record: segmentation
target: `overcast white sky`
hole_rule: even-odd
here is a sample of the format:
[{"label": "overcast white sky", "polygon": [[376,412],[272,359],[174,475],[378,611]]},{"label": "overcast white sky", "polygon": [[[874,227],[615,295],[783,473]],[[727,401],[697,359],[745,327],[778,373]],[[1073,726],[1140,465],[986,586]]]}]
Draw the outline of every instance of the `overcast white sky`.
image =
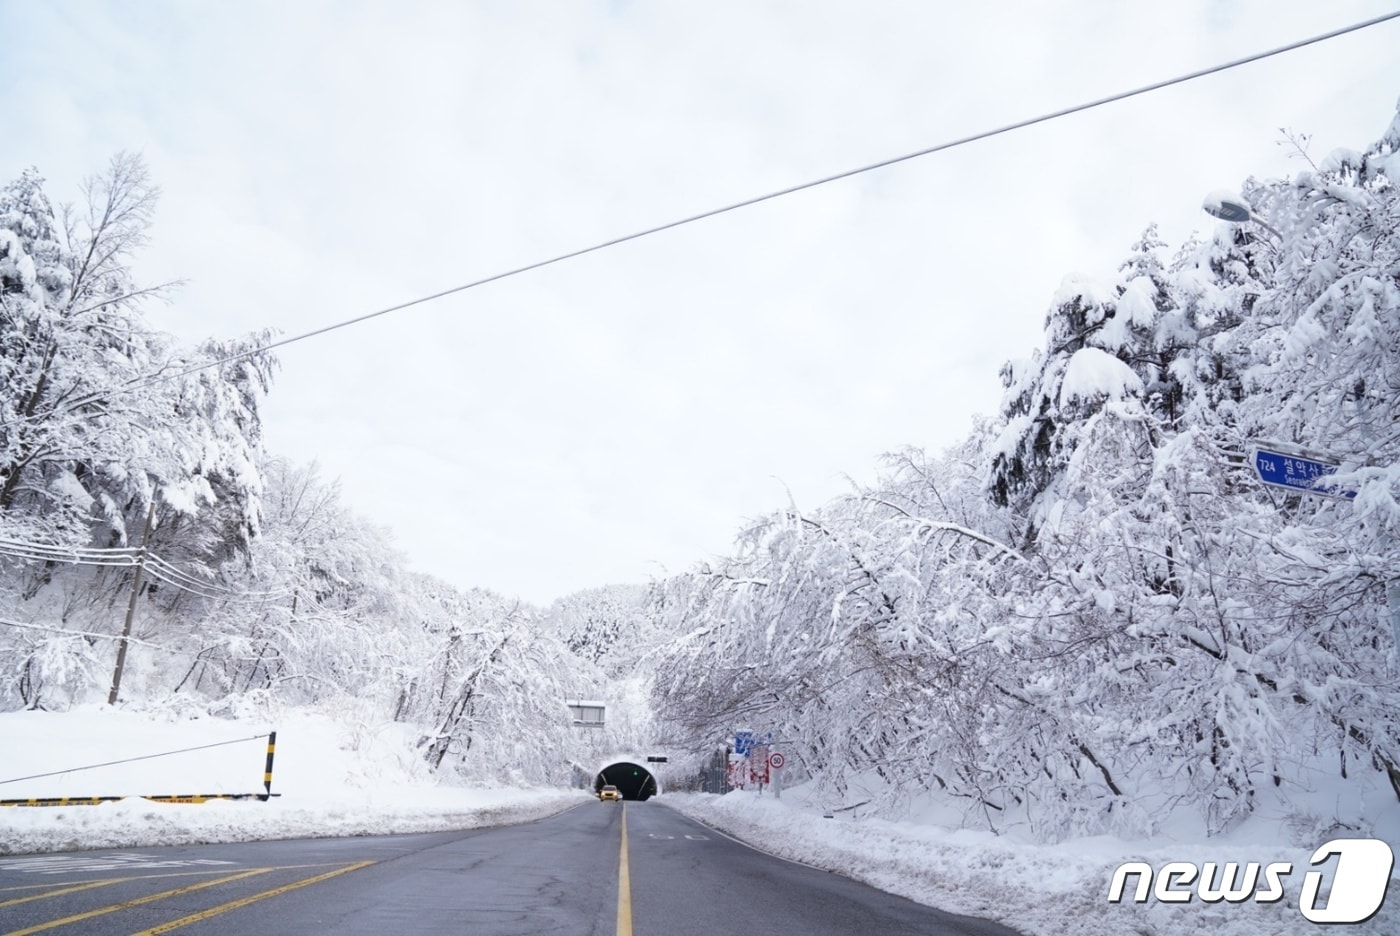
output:
[{"label": "overcast white sky", "polygon": [[[543,604],[580,588],[651,578],[727,551],[743,522],[789,502],[810,509],[875,473],[878,455],[910,444],[938,451],[999,405],[999,365],[1036,347],[1049,298],[1066,273],[1111,274],[1150,221],[1171,246],[1216,224],[1199,210],[1207,192],[1304,168],[1279,142],[1281,127],[1312,134],[1312,155],[1373,143],[1391,121],[1400,92],[1400,20],[1281,57],[822,187],[452,296],[279,350],[282,369],[265,409],[268,448],[340,479],[347,506],[389,529],[417,569]],[[142,278],[187,280],[173,305],[150,310],[154,323],[188,344],[274,325],[288,336],[749,197],[1193,71],[1390,12],[1396,0],[1081,0],[997,2],[582,2],[0,2],[0,179],[36,164],[59,202],[120,149],[142,152],[164,193]]]}]

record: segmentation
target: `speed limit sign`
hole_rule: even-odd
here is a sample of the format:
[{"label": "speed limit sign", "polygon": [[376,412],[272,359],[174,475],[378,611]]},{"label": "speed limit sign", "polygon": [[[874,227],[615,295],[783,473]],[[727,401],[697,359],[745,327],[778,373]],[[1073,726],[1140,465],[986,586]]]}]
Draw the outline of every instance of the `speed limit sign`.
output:
[{"label": "speed limit sign", "polygon": [[773,769],[779,769],[783,767],[785,763],[785,758],[781,752],[774,752],[769,755],[768,762],[769,766]]}]

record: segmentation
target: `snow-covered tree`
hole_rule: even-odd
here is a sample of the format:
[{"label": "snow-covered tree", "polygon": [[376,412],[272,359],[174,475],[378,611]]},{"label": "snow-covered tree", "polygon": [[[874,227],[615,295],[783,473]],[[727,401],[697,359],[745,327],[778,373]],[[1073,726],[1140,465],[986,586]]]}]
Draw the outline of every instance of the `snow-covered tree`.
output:
[{"label": "snow-covered tree", "polygon": [[610,585],[583,591],[558,599],[547,611],[546,620],[572,652],[618,676],[633,672],[638,659],[664,639],[651,624],[647,611],[649,596],[647,587],[635,585]]},{"label": "snow-covered tree", "polygon": [[[835,796],[852,776],[879,776],[890,804],[927,790],[965,804],[968,821],[993,828],[1024,822],[1045,838],[1086,831],[1150,830],[1175,810],[1189,809],[1213,833],[1270,804],[1301,817],[1320,777],[1330,774],[1399,796],[1395,616],[1400,600],[1400,224],[1399,121],[1366,153],[1339,151],[1293,180],[1245,183],[1243,196],[1267,225],[1221,226],[1208,241],[1190,241],[1166,264],[1151,228],[1111,278],[1068,277],[1051,304],[1043,347],[1003,371],[1007,392],[1000,416],[942,459],[905,452],[878,484],[806,513],[784,511],[755,526],[725,564],[666,583],[686,633],[666,654],[655,684],[658,705],[698,754],[739,726],[769,729],[792,742],[799,761]],[[1347,499],[1272,490],[1260,484],[1247,464],[1250,449],[1261,442],[1334,460]],[[1361,808],[1315,819],[1364,827]]]},{"label": "snow-covered tree", "polygon": [[[124,153],[84,186],[82,207],[55,211],[33,169],[0,191],[0,411],[0,526],[17,538],[80,546],[136,545],[150,503],[160,501],[162,540],[183,549],[193,561],[216,563],[247,544],[258,523],[259,396],[267,390],[272,359],[256,351],[265,334],[240,342],[210,342],[192,354],[177,354],[169,338],[151,329],[142,316],[142,302],[169,296],[169,286],[144,287],[132,281],[129,262],[146,241],[158,194],[139,158]],[[203,366],[236,354],[244,356],[215,369]]]}]

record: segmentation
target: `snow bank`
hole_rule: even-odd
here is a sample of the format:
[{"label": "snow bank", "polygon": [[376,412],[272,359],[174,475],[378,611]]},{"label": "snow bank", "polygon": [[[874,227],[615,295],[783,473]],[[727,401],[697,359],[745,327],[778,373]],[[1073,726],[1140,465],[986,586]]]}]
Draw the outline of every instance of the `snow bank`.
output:
[{"label": "snow bank", "polygon": [[[0,747],[7,752],[0,774],[0,799],[126,795],[130,798],[96,805],[0,808],[0,854],[294,838],[426,832],[524,822],[553,814],[587,799],[585,792],[563,790],[477,789],[440,785],[427,771],[399,724],[372,726],[319,713],[285,713],[274,720],[161,717],[94,708],[65,713],[23,712],[0,715]],[[140,796],[262,792],[268,730],[278,732],[271,800],[210,801],[202,804],[160,804]]]},{"label": "snow bank", "polygon": [[[1122,840],[1104,835],[1047,846],[982,832],[837,814],[833,819],[800,803],[800,790],[785,791],[781,800],[740,790],[722,797],[706,794],[670,794],[656,801],[772,854],[837,872],[945,911],[990,918],[1030,936],[1101,936],[1210,933],[1214,936],[1255,936],[1317,933],[1326,929],[1306,920],[1297,908],[1302,878],[1312,850],[1268,845]],[[1135,859],[1159,868],[1168,862],[1291,861],[1295,870],[1286,883],[1286,898],[1276,903],[1204,903],[1196,897],[1184,904],[1107,902],[1109,887],[1117,865]],[[1400,888],[1392,878],[1389,902],[1367,923],[1343,928],[1350,934],[1400,934]]]}]

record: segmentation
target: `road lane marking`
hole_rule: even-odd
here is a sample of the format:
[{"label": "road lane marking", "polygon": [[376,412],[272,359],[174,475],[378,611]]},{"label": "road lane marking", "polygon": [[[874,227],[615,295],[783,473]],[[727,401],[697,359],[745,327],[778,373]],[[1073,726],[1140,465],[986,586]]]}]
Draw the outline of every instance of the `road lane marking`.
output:
[{"label": "road lane marking", "polygon": [[115,878],[111,879],[77,884],[28,896],[0,901],[0,908],[12,906],[29,902],[78,892],[137,879],[135,878]]},{"label": "road lane marking", "polygon": [[[154,874],[138,874],[121,877],[73,881],[60,884],[56,882],[0,887],[0,898],[7,894],[38,891],[44,891],[36,896],[0,900],[0,907],[49,896],[58,896],[68,893],[73,889],[83,887],[97,887],[114,883],[186,877],[203,877],[225,873],[224,870],[208,870]],[[321,862],[315,863],[279,866],[270,869],[280,871],[337,866],[343,862]],[[236,862],[217,862],[221,864],[236,864]],[[51,890],[55,887],[64,888],[59,890]]]},{"label": "road lane marking", "polygon": [[626,819],[627,809],[624,801],[621,822],[621,844],[619,874],[616,936],[632,936],[632,927],[630,893],[630,877],[628,865],[628,857]]},{"label": "road lane marking", "polygon": [[24,936],[125,909],[150,903],[160,900],[252,876],[269,872],[273,868],[257,868],[224,877],[110,905],[24,929],[13,931],[4,936]]},{"label": "road lane marking", "polygon": [[349,872],[364,868],[377,862],[370,860],[352,864],[327,873],[321,874],[200,911],[150,929],[138,932],[133,936],[154,936],[240,908],[264,899],[270,898],[296,889],[321,882]]}]

